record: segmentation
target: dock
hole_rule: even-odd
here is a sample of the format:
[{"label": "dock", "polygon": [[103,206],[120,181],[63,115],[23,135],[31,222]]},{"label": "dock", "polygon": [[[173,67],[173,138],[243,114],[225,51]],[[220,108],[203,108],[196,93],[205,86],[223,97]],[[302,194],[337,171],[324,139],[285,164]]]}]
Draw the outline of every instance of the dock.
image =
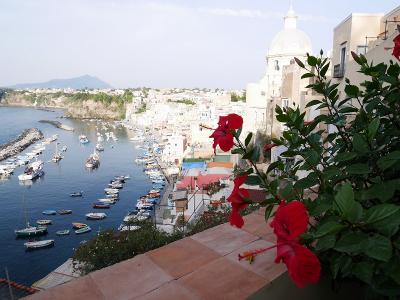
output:
[{"label": "dock", "polygon": [[56,269],[41,279],[32,284],[32,287],[39,290],[45,290],[53,287],[73,280],[81,276],[80,274],[75,271],[73,267],[72,258],[70,258],[64,263]]}]

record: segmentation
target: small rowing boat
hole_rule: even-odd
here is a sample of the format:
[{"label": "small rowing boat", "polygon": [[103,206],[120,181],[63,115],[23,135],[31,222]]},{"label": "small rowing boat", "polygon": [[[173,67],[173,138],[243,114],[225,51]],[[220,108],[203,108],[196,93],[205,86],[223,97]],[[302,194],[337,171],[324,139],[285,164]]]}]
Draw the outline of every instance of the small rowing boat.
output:
[{"label": "small rowing boat", "polygon": [[60,236],[69,235],[70,231],[71,230],[65,229],[67,230],[62,230],[56,231],[56,235]]},{"label": "small rowing boat", "polygon": [[79,191],[81,192],[76,192],[70,193],[70,197],[82,197],[83,195],[83,191]]},{"label": "small rowing boat", "polygon": [[87,219],[94,220],[100,220],[106,218],[107,215],[104,213],[89,213],[85,215]]},{"label": "small rowing boat", "polygon": [[90,230],[92,229],[88,226],[86,226],[82,228],[74,231],[76,232],[74,233],[78,234],[82,234],[88,232],[92,231]]},{"label": "small rowing boat", "polygon": [[52,224],[52,220],[44,219],[40,219],[42,220],[38,220],[35,222],[39,225],[48,225]]},{"label": "small rowing boat", "polygon": [[55,215],[58,213],[54,210],[44,210],[42,213],[42,214],[47,215]]},{"label": "small rowing boat", "polygon": [[24,243],[25,247],[28,249],[37,249],[42,248],[49,247],[54,245],[54,240],[44,240],[40,241],[32,241]]},{"label": "small rowing boat", "polygon": [[80,229],[88,226],[87,224],[81,223],[72,223],[73,228],[76,229]]},{"label": "small rowing boat", "polygon": [[60,210],[58,210],[57,213],[61,215],[63,215],[72,214],[72,210],[64,209]]}]

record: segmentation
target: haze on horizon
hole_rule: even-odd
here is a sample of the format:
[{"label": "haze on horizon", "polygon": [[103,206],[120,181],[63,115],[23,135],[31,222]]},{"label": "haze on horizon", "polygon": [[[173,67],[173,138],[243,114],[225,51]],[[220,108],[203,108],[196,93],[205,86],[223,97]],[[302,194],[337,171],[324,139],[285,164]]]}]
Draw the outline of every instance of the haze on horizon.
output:
[{"label": "haze on horizon", "polygon": [[[238,0],[197,1],[161,0],[148,1],[134,0],[1,0],[0,5],[0,26],[1,30],[0,51],[0,86],[10,86],[18,83],[47,81],[56,78],[69,78],[88,74],[98,77],[115,87],[177,87],[244,88],[246,83],[258,80],[264,73],[266,52],[271,39],[282,27],[282,18],[289,8],[289,1],[257,0],[252,1]],[[387,13],[399,4],[394,0],[372,1],[352,0],[322,1],[294,0],[294,9],[299,17],[298,27],[312,38],[314,53],[322,49],[330,52],[334,27],[352,12]]]}]

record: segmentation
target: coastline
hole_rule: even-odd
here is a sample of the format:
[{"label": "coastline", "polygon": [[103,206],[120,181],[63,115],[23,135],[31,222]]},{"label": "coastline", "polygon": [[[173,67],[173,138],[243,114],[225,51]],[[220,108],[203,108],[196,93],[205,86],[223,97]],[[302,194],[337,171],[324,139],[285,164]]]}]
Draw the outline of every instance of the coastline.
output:
[{"label": "coastline", "polygon": [[43,133],[39,129],[35,128],[24,129],[24,131],[14,139],[4,144],[0,145],[0,161],[4,160],[8,158],[21,152],[35,142],[44,138]]}]

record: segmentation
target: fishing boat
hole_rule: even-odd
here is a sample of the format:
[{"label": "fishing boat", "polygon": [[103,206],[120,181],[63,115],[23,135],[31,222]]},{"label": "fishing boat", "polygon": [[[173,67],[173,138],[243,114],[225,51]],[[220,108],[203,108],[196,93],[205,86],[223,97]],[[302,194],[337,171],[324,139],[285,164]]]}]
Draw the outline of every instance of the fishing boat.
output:
[{"label": "fishing boat", "polygon": [[88,226],[86,226],[77,230],[75,230],[76,235],[77,234],[81,234],[86,233],[91,231],[91,228]]},{"label": "fishing boat", "polygon": [[108,204],[101,202],[99,203],[95,203],[93,204],[93,208],[98,209],[110,209],[111,206]]},{"label": "fishing boat", "polygon": [[61,150],[62,152],[66,152],[67,150],[67,146],[63,146]]},{"label": "fishing boat", "polygon": [[73,228],[76,229],[80,229],[88,226],[88,225],[83,223],[79,223],[75,222],[76,223],[72,223]]},{"label": "fishing boat", "polygon": [[104,213],[89,213],[85,215],[87,219],[94,220],[100,220],[106,218],[107,215]]},{"label": "fishing boat", "polygon": [[56,235],[61,236],[65,235],[69,235],[70,231],[71,230],[66,229],[64,230],[62,230],[56,231]]},{"label": "fishing boat", "polygon": [[63,215],[72,214],[72,210],[64,209],[60,210],[57,211],[57,212],[59,215]]},{"label": "fishing boat", "polygon": [[105,198],[101,199],[98,199],[97,201],[103,204],[114,204],[118,201],[116,199],[112,199]]},{"label": "fishing boat", "polygon": [[18,179],[22,181],[25,180],[31,180],[41,176],[44,175],[43,166],[44,165],[42,161],[38,160],[40,161],[36,161],[28,165],[25,169],[24,173],[19,175],[18,178]]},{"label": "fishing boat", "polygon": [[100,152],[100,151],[104,151],[104,148],[102,144],[98,143],[96,145],[96,150]]},{"label": "fishing boat", "polygon": [[79,141],[82,145],[83,144],[89,143],[89,142],[88,138],[84,135],[80,135],[79,137]]},{"label": "fishing boat", "polygon": [[43,226],[30,226],[29,223],[27,223],[27,227],[22,229],[19,229],[15,230],[15,235],[16,233],[17,237],[26,237],[43,235],[47,233],[47,227]]},{"label": "fishing boat", "polygon": [[100,162],[100,156],[94,150],[94,154],[93,152],[86,161],[85,166],[90,169],[97,168],[99,166]]},{"label": "fishing boat", "polygon": [[116,194],[107,194],[104,196],[108,199],[118,200],[119,199],[119,195],[118,193]]},{"label": "fishing boat", "polygon": [[55,141],[58,139],[58,134],[56,134],[54,135],[49,138],[50,142],[54,142]]},{"label": "fishing boat", "polygon": [[112,189],[121,189],[123,188],[123,184],[119,183],[112,183],[108,184],[108,187]]},{"label": "fishing boat", "polygon": [[45,210],[41,212],[43,213],[41,214],[48,215],[55,215],[58,213],[54,210]]},{"label": "fishing boat", "polygon": [[82,197],[83,195],[83,191],[79,191],[81,192],[76,192],[70,193],[70,197]]},{"label": "fishing boat", "polygon": [[119,189],[113,188],[106,188],[103,190],[107,193],[113,194],[118,193],[119,193]]},{"label": "fishing boat", "polygon": [[31,241],[24,243],[24,246],[28,249],[37,249],[41,248],[50,247],[54,245],[54,240],[44,240],[40,241]]},{"label": "fishing boat", "polygon": [[61,153],[58,152],[58,144],[60,143],[56,143],[55,148],[55,152],[52,158],[52,161],[56,163],[60,161],[62,158],[63,160],[63,155],[62,157]]},{"label": "fishing boat", "polygon": [[42,220],[38,220],[35,222],[39,225],[48,225],[52,224],[52,220],[44,219],[40,219]]}]

